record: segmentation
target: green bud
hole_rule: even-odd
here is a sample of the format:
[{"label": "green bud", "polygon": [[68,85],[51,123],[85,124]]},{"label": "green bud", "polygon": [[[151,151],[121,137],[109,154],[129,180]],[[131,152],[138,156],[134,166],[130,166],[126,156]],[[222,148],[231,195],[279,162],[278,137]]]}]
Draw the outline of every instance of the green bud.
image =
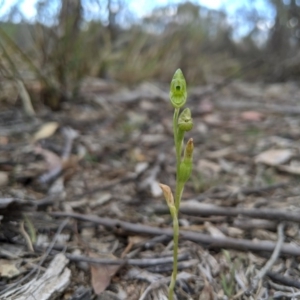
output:
[{"label": "green bud", "polygon": [[181,113],[178,120],[178,126],[179,130],[186,131],[190,131],[193,127],[193,121],[191,116],[191,112],[189,108],[185,108]]},{"label": "green bud", "polygon": [[184,184],[189,178],[191,174],[192,170],[192,160],[194,147],[193,140],[191,137],[187,143],[186,148],[185,146],[184,156],[179,168],[178,179],[181,184]]},{"label": "green bud", "polygon": [[171,102],[174,107],[174,108],[178,108],[182,107],[186,103],[187,95],[186,86],[186,82],[183,74],[181,70],[182,69],[177,69],[172,79],[170,87],[170,98]]}]

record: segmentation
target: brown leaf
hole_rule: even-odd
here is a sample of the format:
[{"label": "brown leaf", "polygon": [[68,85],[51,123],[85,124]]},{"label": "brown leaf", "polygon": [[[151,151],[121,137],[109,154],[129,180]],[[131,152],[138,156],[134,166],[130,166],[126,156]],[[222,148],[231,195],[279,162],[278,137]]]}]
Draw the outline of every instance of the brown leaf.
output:
[{"label": "brown leaf", "polygon": [[246,111],[242,113],[241,112],[241,116],[242,120],[247,121],[249,121],[258,122],[263,120],[264,116],[262,113],[255,111]]},{"label": "brown leaf", "polygon": [[[120,267],[120,265],[96,265],[91,264],[90,268],[91,272],[91,283],[95,294],[99,295],[109,286],[111,279],[112,276],[116,274]],[[89,257],[98,258],[105,258],[109,259],[116,258],[114,255],[110,254],[102,254],[89,252]]]},{"label": "brown leaf", "polygon": [[213,178],[217,176],[221,171],[222,169],[220,165],[208,160],[204,159],[201,159],[198,161],[197,168],[205,177],[209,178]]},{"label": "brown leaf", "polygon": [[212,236],[218,238],[226,238],[226,235],[223,234],[222,231],[215,226],[211,223],[209,222],[205,222],[204,224],[206,229],[209,233]]},{"label": "brown leaf", "polygon": [[280,165],[282,166],[277,166],[277,169],[281,171],[296,175],[300,175],[300,166],[298,165]]},{"label": "brown leaf", "polygon": [[199,297],[199,300],[212,300],[214,299],[214,295],[212,287],[205,279],[205,283],[203,288]]},{"label": "brown leaf", "polygon": [[43,147],[37,146],[35,148],[35,153],[38,154],[42,155],[47,163],[49,171],[50,170],[56,168],[62,165],[60,157],[55,154],[55,153],[48,150],[41,148]]},{"label": "brown leaf", "polygon": [[47,182],[61,172],[63,165],[62,167],[62,162],[59,156],[58,156],[54,153],[39,146],[36,146],[35,149],[35,153],[38,154],[42,155],[47,163],[47,166],[48,172],[47,172],[40,177],[40,180],[43,182]]},{"label": "brown leaf", "polygon": [[282,164],[286,162],[291,158],[293,154],[292,150],[288,149],[272,149],[263,152],[256,156],[255,161],[257,163],[263,163],[267,165],[274,166],[276,166]]},{"label": "brown leaf", "polygon": [[21,263],[15,260],[7,260],[1,259],[0,262],[0,277],[12,278],[19,275],[20,274],[22,269],[21,269],[17,266]]},{"label": "brown leaf", "polygon": [[53,135],[59,126],[60,125],[56,122],[47,122],[49,123],[45,123],[34,135],[33,139],[34,141],[38,141],[38,140],[47,138]]},{"label": "brown leaf", "polygon": [[166,201],[169,207],[170,206],[174,206],[174,200],[172,192],[169,186],[168,185],[160,184],[159,185],[162,190]]},{"label": "brown leaf", "polygon": [[231,154],[232,154],[233,150],[231,147],[226,147],[228,148],[224,148],[214,151],[207,152],[205,156],[209,158],[214,159],[223,158]]},{"label": "brown leaf", "polygon": [[8,137],[4,136],[0,136],[0,145],[7,145],[8,143]]},{"label": "brown leaf", "polygon": [[212,114],[208,114],[203,117],[203,121],[207,124],[209,125],[216,126],[221,125],[222,121],[221,116],[217,114],[211,113]]},{"label": "brown leaf", "polygon": [[147,238],[139,236],[129,236],[128,239],[128,243],[126,247],[123,251],[121,255],[121,258],[123,258],[129,253],[132,248],[133,247],[139,245],[147,240]]}]

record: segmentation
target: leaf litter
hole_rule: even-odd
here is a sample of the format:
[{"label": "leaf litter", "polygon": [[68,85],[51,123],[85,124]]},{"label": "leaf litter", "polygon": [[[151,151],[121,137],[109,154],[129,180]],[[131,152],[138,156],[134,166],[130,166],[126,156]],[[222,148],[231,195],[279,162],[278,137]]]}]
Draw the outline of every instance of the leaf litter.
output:
[{"label": "leaf litter", "polygon": [[[8,128],[3,125],[0,131],[0,172],[1,176],[0,205],[1,222],[0,227],[0,297],[11,295],[33,284],[29,292],[38,299],[44,299],[47,290],[51,299],[76,299],[77,295],[98,295],[99,299],[167,299],[167,289],[172,269],[171,220],[157,184],[162,181],[174,187],[174,150],[172,146],[172,113],[167,98],[168,86],[147,83],[125,90],[90,78],[85,80],[82,101],[69,103],[62,111],[42,113],[37,108],[35,120],[30,125],[22,115],[21,104],[11,108],[18,111],[19,120]],[[191,134],[194,138],[195,149],[192,179],[184,191],[180,217],[181,227],[179,273],[175,291],[178,299],[256,299],[288,297],[299,294],[300,288],[298,283],[300,247],[299,224],[300,189],[298,184],[299,168],[300,133],[297,108],[291,113],[295,102],[288,103],[283,85],[277,84],[275,98],[272,85],[259,85],[235,82],[207,97],[202,95],[199,87],[189,90],[195,127]],[[261,277],[257,278],[273,253],[274,259]],[[59,280],[48,279],[47,274],[57,271]],[[60,271],[52,268],[57,258],[62,262]],[[20,230],[20,225],[24,220],[24,213],[29,219]],[[37,241],[32,240],[32,230],[37,234]],[[282,249],[277,253],[272,252],[275,248]],[[259,283],[252,284],[255,277]],[[34,253],[28,248],[31,243]],[[261,102],[249,101],[257,98]]]}]

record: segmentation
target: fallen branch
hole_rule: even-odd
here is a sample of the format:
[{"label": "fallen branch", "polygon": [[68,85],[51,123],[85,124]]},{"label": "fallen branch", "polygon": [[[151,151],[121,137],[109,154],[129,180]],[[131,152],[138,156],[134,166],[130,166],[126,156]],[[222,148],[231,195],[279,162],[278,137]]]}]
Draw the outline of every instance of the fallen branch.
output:
[{"label": "fallen branch", "polygon": [[210,198],[223,199],[236,197],[241,194],[246,195],[257,194],[262,194],[273,190],[278,188],[282,188],[288,185],[290,183],[286,182],[282,182],[280,183],[276,183],[276,184],[259,187],[251,188],[239,188],[235,191],[234,192],[230,191],[226,192],[222,191],[217,193],[208,192],[202,194],[195,198],[199,201],[206,200],[204,199]]},{"label": "fallen branch", "polygon": [[283,244],[284,240],[284,224],[280,223],[277,230],[278,234],[278,238],[276,246],[273,251],[272,255],[265,265],[252,280],[249,288],[246,292],[246,295],[250,296],[257,288],[258,285],[260,281],[264,277],[274,264],[278,258],[280,254],[281,248]]},{"label": "fallen branch", "polygon": [[253,188],[241,188],[239,192],[245,195],[258,194],[264,193],[278,188],[282,188],[287,186],[290,184],[287,182],[281,182],[274,184],[265,186]]},{"label": "fallen branch", "polygon": [[[155,266],[163,264],[171,264],[173,261],[173,257],[150,258],[138,259],[118,259],[98,258],[88,257],[80,255],[75,255],[65,254],[66,257],[71,261],[82,262],[86,262],[91,264],[112,265],[130,265],[142,267]],[[188,259],[189,255],[187,253],[183,253],[179,255],[178,259],[181,261]]]},{"label": "fallen branch", "polygon": [[[108,218],[103,218],[93,215],[85,215],[74,213],[55,212],[50,215],[57,217],[69,217],[84,221],[98,224],[104,226],[109,229],[120,235],[140,234],[143,235],[163,235],[172,236],[174,231],[170,228],[162,228],[145,225],[126,222]],[[234,249],[244,251],[261,251],[272,252],[277,244],[273,242],[262,240],[256,242],[243,239],[237,239],[226,237],[225,238],[215,237],[209,235],[196,232],[182,230],[180,233],[180,238],[198,243],[210,248],[216,248],[218,249],[223,248]],[[281,254],[283,255],[300,256],[300,247],[290,244],[284,243],[281,249]]]},{"label": "fallen branch", "polygon": [[254,219],[242,218],[240,219],[238,218],[233,221],[233,226],[238,228],[241,229],[247,230],[260,229],[264,229],[273,231],[276,230],[277,226],[277,222],[275,221],[259,219]]},{"label": "fallen branch", "polygon": [[300,284],[299,280],[291,278],[291,277],[281,275],[281,274],[270,271],[268,271],[266,275],[271,279],[274,281],[286,286],[293,287],[300,289]]},{"label": "fallen branch", "polygon": [[[195,202],[191,203],[185,203],[181,204],[180,211],[181,213],[194,216],[228,216],[235,217],[240,215],[249,217],[254,218],[262,219],[275,220],[278,222],[283,221],[288,221],[293,222],[300,223],[300,214],[296,212],[285,210],[269,209],[267,208],[251,209],[239,207],[222,207]],[[154,213],[168,213],[168,207],[164,205],[154,206]]]}]

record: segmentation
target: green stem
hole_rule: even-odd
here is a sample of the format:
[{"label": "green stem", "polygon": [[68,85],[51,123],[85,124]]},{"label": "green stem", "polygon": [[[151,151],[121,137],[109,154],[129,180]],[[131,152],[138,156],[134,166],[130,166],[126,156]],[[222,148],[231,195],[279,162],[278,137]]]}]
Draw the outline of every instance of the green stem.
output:
[{"label": "green stem", "polygon": [[178,152],[177,161],[177,175],[179,171],[179,168],[178,170],[181,161],[182,155],[182,149],[184,137],[184,134],[185,132],[179,129],[177,131],[177,138],[176,151],[176,155]]},{"label": "green stem", "polygon": [[[181,200],[181,197],[183,192],[184,186],[184,184],[180,184],[178,180],[179,179],[176,179],[176,183],[175,198],[175,204],[177,215],[178,217],[180,204]],[[178,175],[177,176],[178,178]]]},{"label": "green stem", "polygon": [[178,166],[180,162],[180,145],[178,139],[178,121],[179,113],[180,109],[179,108],[175,108],[174,112],[173,121],[173,126],[174,140],[176,152],[176,158],[177,172],[178,170]]},{"label": "green stem", "polygon": [[173,300],[174,289],[176,282],[177,273],[178,265],[178,250],[179,230],[179,225],[177,216],[177,212],[175,208],[175,206],[173,212],[171,210],[171,214],[173,219],[173,264],[173,270],[169,287],[169,295],[168,299],[171,300]]}]

